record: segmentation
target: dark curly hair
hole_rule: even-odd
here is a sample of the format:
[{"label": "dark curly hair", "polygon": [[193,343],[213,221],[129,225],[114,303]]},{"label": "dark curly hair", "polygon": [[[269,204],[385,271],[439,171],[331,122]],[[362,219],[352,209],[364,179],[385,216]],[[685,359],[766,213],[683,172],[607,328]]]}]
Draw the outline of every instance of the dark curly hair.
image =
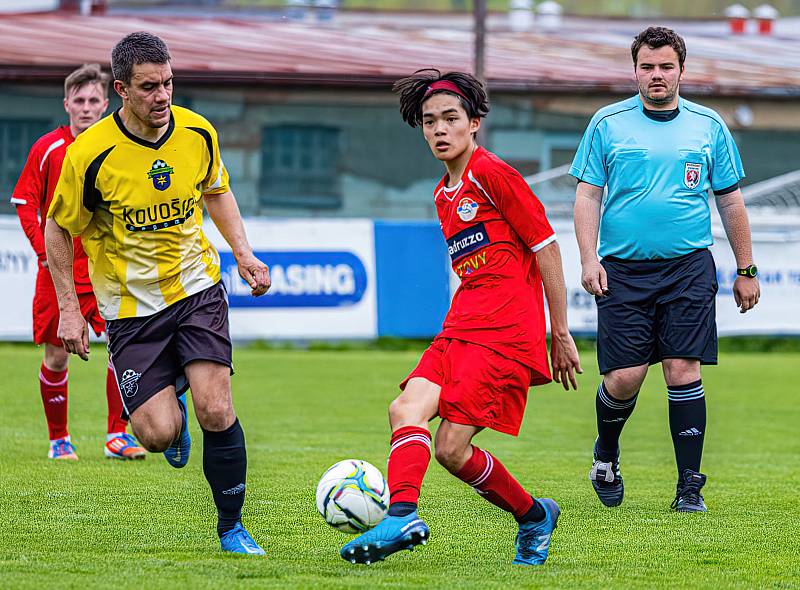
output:
[{"label": "dark curly hair", "polygon": [[640,33],[634,40],[631,47],[631,52],[634,65],[637,65],[638,55],[639,51],[644,44],[653,49],[657,49],[664,46],[669,46],[673,48],[677,55],[680,69],[683,70],[684,63],[686,56],[686,49],[684,39],[672,30],[664,27],[649,27]]},{"label": "dark curly hair", "polygon": [[[485,86],[471,74],[460,72],[449,72],[443,75],[438,69],[429,68],[418,70],[408,77],[395,81],[392,91],[400,95],[400,110],[403,120],[412,127],[422,124],[422,104],[432,95],[443,92],[456,96],[470,119],[477,117],[481,118],[486,116],[490,109]],[[453,82],[464,95],[460,96],[444,89],[437,89],[429,94],[429,86],[439,80]]]}]

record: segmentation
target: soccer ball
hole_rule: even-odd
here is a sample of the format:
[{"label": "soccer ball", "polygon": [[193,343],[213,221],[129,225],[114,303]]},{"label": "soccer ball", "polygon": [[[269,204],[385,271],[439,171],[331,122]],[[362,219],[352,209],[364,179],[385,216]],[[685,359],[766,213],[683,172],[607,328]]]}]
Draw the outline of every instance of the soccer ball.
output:
[{"label": "soccer ball", "polygon": [[382,520],[388,507],[389,495],[388,487],[380,471],[368,462],[360,460],[348,459],[336,463],[323,474],[316,489],[316,502],[318,510],[328,524],[341,531],[349,533],[359,533],[369,530]]}]

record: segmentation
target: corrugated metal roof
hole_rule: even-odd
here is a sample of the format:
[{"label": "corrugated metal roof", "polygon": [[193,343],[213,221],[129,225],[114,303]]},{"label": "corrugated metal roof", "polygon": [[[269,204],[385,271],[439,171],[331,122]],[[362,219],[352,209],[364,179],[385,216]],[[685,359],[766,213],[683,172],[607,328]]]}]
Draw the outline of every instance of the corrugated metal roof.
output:
[{"label": "corrugated metal roof", "polygon": [[800,212],[800,169],[795,171],[775,177],[749,186],[744,192],[745,201],[748,207],[758,207],[782,209],[787,208],[793,208]]},{"label": "corrugated metal roof", "polygon": [[[0,16],[0,79],[60,79],[68,69],[85,62],[108,63],[110,49],[124,34],[146,29],[164,38],[170,46],[174,69],[184,81],[222,81],[249,84],[319,84],[381,86],[416,69],[434,66],[444,70],[471,70],[473,37],[468,19],[426,16],[414,19],[341,16],[331,25],[299,22],[237,18],[199,18],[171,15],[113,15],[85,17],[60,13]],[[641,21],[566,18],[558,31],[511,32],[496,15],[490,22],[486,58],[486,72],[492,89],[585,92],[603,91],[626,92],[634,89],[629,51],[632,37],[648,24]],[[694,94],[742,96],[765,95],[780,97],[800,96],[800,34],[791,32],[772,36],[728,36],[724,22],[671,24],[685,37],[689,51],[683,89]],[[782,31],[797,31],[800,27],[783,27]]]}]

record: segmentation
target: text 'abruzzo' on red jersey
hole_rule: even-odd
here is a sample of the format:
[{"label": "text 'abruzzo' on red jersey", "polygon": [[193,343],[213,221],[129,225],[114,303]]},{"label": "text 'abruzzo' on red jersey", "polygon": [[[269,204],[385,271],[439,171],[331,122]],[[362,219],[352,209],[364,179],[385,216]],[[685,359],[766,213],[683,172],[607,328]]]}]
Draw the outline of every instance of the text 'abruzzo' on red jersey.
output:
[{"label": "text 'abruzzo' on red jersey", "polygon": [[440,336],[479,344],[531,368],[531,385],[546,383],[551,380],[547,355],[543,289],[535,253],[557,238],[546,217],[543,206],[519,173],[491,152],[479,147],[473,153],[458,185],[447,188],[448,175],[439,182],[434,194],[437,211],[454,271],[462,282],[454,296]]},{"label": "text 'abruzzo' on red jersey", "polygon": [[[24,231],[41,263],[46,260],[44,233],[47,214],[60,174],[67,148],[74,140],[69,126],[61,126],[38,139],[31,148],[27,160],[12,194],[11,203],[16,206],[16,210]],[[88,270],[88,259],[82,247],[80,237],[73,240],[74,256],[73,274],[76,292],[80,294],[93,292]]]}]

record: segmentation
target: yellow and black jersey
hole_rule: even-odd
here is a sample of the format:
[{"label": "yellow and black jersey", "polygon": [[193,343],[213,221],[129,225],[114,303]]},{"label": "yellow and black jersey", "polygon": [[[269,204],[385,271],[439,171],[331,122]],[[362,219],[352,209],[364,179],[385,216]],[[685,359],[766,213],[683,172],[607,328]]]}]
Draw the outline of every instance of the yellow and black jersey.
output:
[{"label": "yellow and black jersey", "polygon": [[48,214],[60,226],[81,239],[90,263],[90,276],[101,314],[107,320],[151,315],[188,296],[216,284],[220,279],[219,256],[202,231],[203,195],[224,193],[229,189],[229,177],[221,160],[217,132],[205,118],[187,109],[173,105],[167,132],[156,142],[149,142],[129,133],[116,111],[79,135],[67,151],[61,174]]}]

